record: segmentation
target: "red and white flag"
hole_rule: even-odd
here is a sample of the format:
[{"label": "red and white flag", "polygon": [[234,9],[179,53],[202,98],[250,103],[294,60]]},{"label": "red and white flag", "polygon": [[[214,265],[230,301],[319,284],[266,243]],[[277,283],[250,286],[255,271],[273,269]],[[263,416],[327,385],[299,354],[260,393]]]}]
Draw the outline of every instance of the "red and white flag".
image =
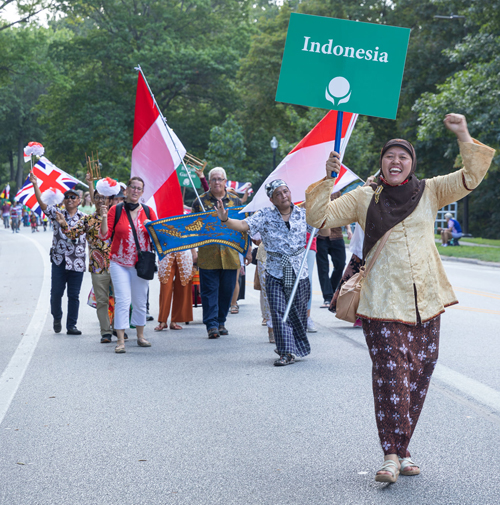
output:
[{"label": "red and white flag", "polygon": [[[309,185],[325,177],[325,164],[330,154],[334,149],[336,129],[337,111],[330,111],[299,143],[282,161],[278,166],[266,179],[255,195],[251,203],[244,208],[241,212],[252,212],[272,205],[265,191],[266,183],[276,179],[283,179],[288,185],[294,202],[302,202],[305,198],[305,191]],[[344,112],[342,128],[340,154],[342,159],[348,142],[358,116],[357,114]],[[333,192],[339,191],[359,177],[342,164],[340,172],[336,178]]]},{"label": "red and white flag", "polygon": [[[132,159],[131,174],[142,178],[145,183],[143,202],[154,209],[159,219],[175,215],[183,215],[183,202],[181,190],[176,171],[186,153],[186,150],[171,128],[169,134],[141,72],[139,72],[136,96]],[[179,150],[178,154],[175,147]]]}]

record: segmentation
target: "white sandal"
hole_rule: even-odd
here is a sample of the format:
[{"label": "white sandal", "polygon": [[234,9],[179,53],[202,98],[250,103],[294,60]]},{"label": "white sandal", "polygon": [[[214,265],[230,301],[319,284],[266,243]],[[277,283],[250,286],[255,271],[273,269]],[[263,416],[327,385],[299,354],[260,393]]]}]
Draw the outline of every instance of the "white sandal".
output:
[{"label": "white sandal", "polygon": [[[400,465],[400,471],[401,475],[408,476],[420,475],[420,467],[414,463],[410,457],[404,458],[399,457]],[[410,470],[406,470],[407,468],[411,468],[412,467],[416,467],[416,469]]]},{"label": "white sandal", "polygon": [[[389,459],[384,461],[383,465],[381,467],[377,472],[375,477],[375,481],[382,482],[395,483],[397,480],[400,472],[398,467],[395,461]],[[391,473],[390,475],[386,474],[378,474],[382,471]]]}]

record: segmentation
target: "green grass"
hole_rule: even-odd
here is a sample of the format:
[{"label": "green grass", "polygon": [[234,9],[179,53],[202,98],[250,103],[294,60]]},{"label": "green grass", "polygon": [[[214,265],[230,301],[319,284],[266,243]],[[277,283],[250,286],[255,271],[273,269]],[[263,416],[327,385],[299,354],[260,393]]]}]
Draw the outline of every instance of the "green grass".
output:
[{"label": "green grass", "polygon": [[[500,240],[491,239],[475,238],[462,238],[461,237],[460,242],[472,243],[476,244],[487,245],[496,247],[500,247]],[[441,240],[441,235],[437,234],[436,233],[435,238]]]},{"label": "green grass", "polygon": [[439,244],[436,244],[438,251],[440,255],[461,258],[470,258],[492,262],[500,262],[500,248],[488,247],[460,246],[453,246],[443,247]]}]

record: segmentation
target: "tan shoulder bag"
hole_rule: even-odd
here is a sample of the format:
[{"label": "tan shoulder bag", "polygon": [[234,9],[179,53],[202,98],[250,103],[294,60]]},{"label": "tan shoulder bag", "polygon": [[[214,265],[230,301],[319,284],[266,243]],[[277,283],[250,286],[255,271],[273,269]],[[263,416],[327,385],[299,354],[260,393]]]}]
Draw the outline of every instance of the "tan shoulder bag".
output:
[{"label": "tan shoulder bag", "polygon": [[361,267],[360,271],[354,275],[342,285],[339,294],[336,305],[336,318],[353,323],[356,321],[356,314],[358,309],[363,281],[368,275],[385,244],[392,230],[392,228],[384,235],[377,248],[367,268]]}]

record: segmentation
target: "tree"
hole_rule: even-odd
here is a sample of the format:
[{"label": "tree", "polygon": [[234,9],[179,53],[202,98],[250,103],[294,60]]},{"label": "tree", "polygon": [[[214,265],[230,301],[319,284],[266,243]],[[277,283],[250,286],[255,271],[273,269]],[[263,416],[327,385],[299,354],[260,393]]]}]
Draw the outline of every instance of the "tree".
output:
[{"label": "tree", "polygon": [[73,38],[53,46],[52,55],[64,68],[64,77],[54,82],[40,104],[41,120],[47,129],[47,139],[56,152],[55,161],[78,164],[86,151],[98,149],[107,173],[122,176],[127,170],[131,152],[136,80],[135,65],[141,65],[163,113],[189,151],[201,158],[207,147],[211,126],[223,123],[227,114],[237,106],[237,94],[234,88],[234,79],[242,56],[247,51],[249,39],[249,24],[246,0],[194,0],[179,3],[173,0],[124,0],[119,3],[113,0],[91,0],[83,2],[59,3],[68,17],[54,24],[72,29]]},{"label": "tree", "polygon": [[[28,23],[35,17],[43,11],[51,8],[53,3],[51,0],[0,0],[0,31],[10,28],[22,23]],[[8,10],[13,8],[11,7],[16,6],[18,15],[12,19],[12,15],[8,17]]]},{"label": "tree", "polygon": [[[460,43],[445,53],[452,63],[461,65],[461,69],[437,86],[436,92],[423,94],[417,101],[414,108],[421,122],[418,133],[421,141],[436,152],[442,152],[450,167],[458,154],[458,147],[454,139],[445,134],[441,121],[445,114],[451,111],[464,114],[468,119],[469,128],[473,137],[497,149],[500,144],[500,107],[498,98],[500,93],[500,63],[497,58],[500,47],[500,16],[498,10],[500,2],[494,0],[483,10],[478,10],[476,5],[472,5],[463,11],[468,23],[474,23],[477,27],[467,26],[471,33]],[[470,209],[471,232],[491,239],[500,236],[500,175],[499,171],[500,161],[497,156],[485,180],[471,195]]]},{"label": "tree", "polygon": [[242,127],[238,125],[233,116],[229,116],[221,126],[215,126],[211,129],[209,146],[205,156],[210,168],[221,166],[226,170],[228,176],[231,180],[244,181],[249,176],[241,166],[246,156],[246,151]]},{"label": "tree", "polygon": [[[3,158],[8,160],[11,168],[9,181],[15,180],[18,189],[23,183],[28,169],[24,164],[23,148],[31,140],[43,141],[44,133],[37,120],[39,115],[36,108],[41,95],[45,93],[48,86],[56,72],[48,57],[48,50],[50,43],[64,34],[56,34],[49,29],[35,27],[10,29],[3,31],[1,35],[5,55],[7,60],[16,63],[0,83],[0,134],[2,138],[2,151]],[[14,158],[17,158],[17,166],[14,170]]]}]

